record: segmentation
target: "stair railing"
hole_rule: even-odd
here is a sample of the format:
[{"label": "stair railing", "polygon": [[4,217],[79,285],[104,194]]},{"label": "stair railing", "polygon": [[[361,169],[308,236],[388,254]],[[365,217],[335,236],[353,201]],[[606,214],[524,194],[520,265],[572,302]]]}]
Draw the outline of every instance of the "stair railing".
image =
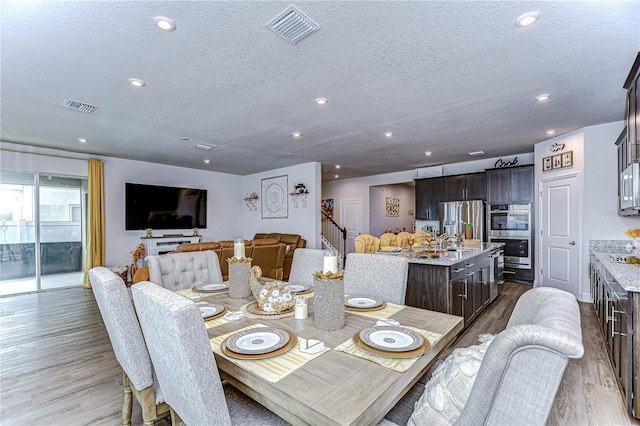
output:
[{"label": "stair railing", "polygon": [[340,267],[343,268],[345,263],[346,253],[346,243],[347,233],[346,228],[341,227],[325,212],[321,210],[322,216],[322,242],[324,247],[336,250],[338,254],[338,258],[342,261]]}]

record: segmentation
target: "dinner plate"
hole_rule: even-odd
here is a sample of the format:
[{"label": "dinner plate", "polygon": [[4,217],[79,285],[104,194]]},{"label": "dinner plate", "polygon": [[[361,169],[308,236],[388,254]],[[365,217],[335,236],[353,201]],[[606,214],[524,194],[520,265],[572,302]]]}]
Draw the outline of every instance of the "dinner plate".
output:
[{"label": "dinner plate", "polygon": [[393,358],[411,358],[415,357],[420,356],[426,352],[430,349],[430,342],[425,338],[423,345],[415,350],[403,352],[396,352],[381,350],[375,348],[365,344],[366,343],[362,342],[359,336],[360,332],[356,332],[352,338],[353,342],[361,349],[371,353],[382,357]]},{"label": "dinner plate", "polygon": [[417,333],[404,327],[388,326],[375,326],[370,328],[365,329],[360,332],[359,336],[362,342],[374,348],[391,352],[404,352],[414,350],[423,345],[424,341],[424,337]]},{"label": "dinner plate", "polygon": [[289,340],[287,344],[279,349],[263,354],[242,354],[234,352],[228,349],[227,344],[228,339],[222,342],[221,346],[221,350],[224,355],[231,358],[251,360],[256,360],[274,357],[286,353],[297,345],[297,336],[293,333],[287,330],[283,330],[288,334]]},{"label": "dinner plate", "polygon": [[228,283],[226,282],[224,283],[208,283],[197,285],[193,287],[193,291],[198,292],[209,293],[213,293],[220,292],[228,290]]},{"label": "dinner plate", "polygon": [[202,315],[203,319],[210,319],[213,317],[217,317],[225,313],[227,309],[223,305],[215,304],[198,304],[198,308],[199,308]]},{"label": "dinner plate", "polygon": [[289,284],[285,286],[292,294],[305,293],[309,292],[311,288],[309,285],[297,284]]},{"label": "dinner plate", "polygon": [[349,296],[345,298],[345,307],[353,309],[368,309],[379,308],[385,304],[383,300],[377,298],[361,296]]},{"label": "dinner plate", "polygon": [[280,329],[271,327],[261,327],[241,331],[230,336],[226,341],[226,347],[233,352],[241,354],[252,354],[257,355],[272,352],[285,346],[290,340],[289,334]]}]

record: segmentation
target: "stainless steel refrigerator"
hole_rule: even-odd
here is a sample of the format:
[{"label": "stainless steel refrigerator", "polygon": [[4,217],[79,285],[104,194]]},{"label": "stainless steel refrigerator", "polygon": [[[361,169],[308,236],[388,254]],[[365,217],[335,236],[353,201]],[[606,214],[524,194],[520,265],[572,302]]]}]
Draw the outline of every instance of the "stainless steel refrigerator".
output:
[{"label": "stainless steel refrigerator", "polygon": [[[468,239],[476,239],[484,242],[484,202],[480,200],[474,200],[472,201],[463,201],[443,202],[439,203],[440,223],[440,231],[449,235],[454,235],[457,233],[462,237]],[[468,227],[469,234],[465,234],[466,228],[465,223],[472,224]]]}]

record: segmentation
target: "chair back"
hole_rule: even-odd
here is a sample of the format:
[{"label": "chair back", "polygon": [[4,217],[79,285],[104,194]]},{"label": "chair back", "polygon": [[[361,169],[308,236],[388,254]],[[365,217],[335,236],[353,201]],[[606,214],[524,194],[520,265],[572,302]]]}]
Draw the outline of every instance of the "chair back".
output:
[{"label": "chair back", "polygon": [[413,234],[414,236],[414,242],[417,242],[421,244],[426,244],[432,239],[432,235],[430,233],[421,231],[417,231]]},{"label": "chair back", "polygon": [[313,249],[299,248],[294,251],[292,265],[289,280],[290,283],[299,284],[314,285],[314,278],[312,274],[323,269],[323,251],[319,249]]},{"label": "chair back", "polygon": [[344,277],[345,293],[354,296],[367,296],[380,298],[387,302],[399,304],[404,304],[407,285],[408,267],[408,258],[396,255],[369,254],[349,253],[347,256]]},{"label": "chair back", "polygon": [[380,239],[371,235],[367,234],[362,234],[357,236],[354,240],[355,253],[374,253],[379,250],[380,246],[381,246]]},{"label": "chair back", "polygon": [[399,239],[400,245],[402,247],[409,246],[407,245],[412,245],[414,242],[414,238],[415,238],[413,234],[406,232],[402,231],[404,232],[399,232],[397,235],[397,239]]},{"label": "chair back", "polygon": [[188,289],[200,283],[223,283],[218,256],[211,250],[206,251],[196,251],[176,253],[147,257],[149,268],[149,280],[172,291]]},{"label": "chair back", "polygon": [[[141,390],[153,385],[153,370],[151,360],[143,336],[129,293],[123,280],[115,273],[104,267],[94,267],[88,273],[96,301],[98,306],[116,357],[123,370],[127,375],[135,389]],[[160,393],[156,389],[156,394]]]},{"label": "chair back", "polygon": [[167,404],[176,412],[186,425],[231,425],[229,413],[218,371],[200,311],[195,303],[177,294],[150,282],[140,282],[131,288],[140,323],[158,379],[163,390]]},{"label": "chair back", "polygon": [[380,247],[385,247],[390,246],[397,247],[401,247],[401,242],[397,235],[392,233],[385,233],[380,236]]},{"label": "chair back", "polygon": [[569,358],[581,358],[584,352],[578,303],[573,295],[562,290],[546,287],[536,287],[523,294],[517,302],[506,329],[495,337],[486,352],[466,403],[456,423],[460,425],[498,424],[545,424],[552,407]]}]

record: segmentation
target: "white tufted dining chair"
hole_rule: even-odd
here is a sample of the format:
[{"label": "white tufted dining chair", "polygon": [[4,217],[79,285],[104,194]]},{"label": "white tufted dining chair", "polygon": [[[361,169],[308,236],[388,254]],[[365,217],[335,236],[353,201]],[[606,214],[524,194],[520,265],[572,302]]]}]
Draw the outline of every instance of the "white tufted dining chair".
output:
[{"label": "white tufted dining chair", "polygon": [[188,289],[198,284],[211,283],[222,283],[223,281],[218,257],[212,250],[203,251],[183,252],[147,257],[149,268],[149,281],[155,283],[173,291]]},{"label": "white tufted dining chair", "polygon": [[122,279],[117,275],[105,267],[95,267],[88,272],[96,301],[102,317],[117,360],[123,369],[124,395],[122,418],[122,425],[129,425],[131,420],[133,396],[135,396],[142,408],[143,421],[145,425],[153,425],[158,418],[166,417],[169,413],[169,408],[165,403],[158,383],[155,379],[150,357],[131,300],[129,293]]},{"label": "white tufted dining chair", "polygon": [[350,253],[347,256],[344,277],[345,293],[351,295],[369,296],[380,298],[387,302],[399,304],[404,304],[407,285],[408,267],[408,258],[398,255]]},{"label": "white tufted dining chair", "polygon": [[323,269],[323,250],[317,249],[297,248],[294,253],[289,280],[290,283],[299,284],[314,285],[314,278],[312,274]]},{"label": "white tufted dining chair", "polygon": [[222,385],[216,363],[202,317],[196,304],[177,294],[150,282],[142,282],[132,286],[132,293],[141,326],[158,379],[163,389],[166,401],[171,409],[172,425],[176,426],[182,422],[186,425],[288,425],[284,420],[252,400],[244,398],[229,385]]}]

